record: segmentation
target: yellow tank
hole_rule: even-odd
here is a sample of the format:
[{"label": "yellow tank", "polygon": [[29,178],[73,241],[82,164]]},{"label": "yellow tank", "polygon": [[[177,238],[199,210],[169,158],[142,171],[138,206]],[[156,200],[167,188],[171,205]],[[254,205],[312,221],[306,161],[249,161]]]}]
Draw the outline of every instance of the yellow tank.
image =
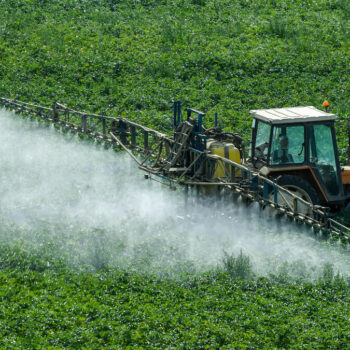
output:
[{"label": "yellow tank", "polygon": [[[241,159],[239,150],[231,143],[215,141],[211,142],[208,142],[208,148],[212,154],[217,155],[221,157],[226,158],[236,163],[241,164]],[[218,178],[222,178],[226,177],[231,174],[232,167],[222,161],[218,161],[213,174],[213,179]],[[241,171],[236,169],[233,176],[239,176]]]}]

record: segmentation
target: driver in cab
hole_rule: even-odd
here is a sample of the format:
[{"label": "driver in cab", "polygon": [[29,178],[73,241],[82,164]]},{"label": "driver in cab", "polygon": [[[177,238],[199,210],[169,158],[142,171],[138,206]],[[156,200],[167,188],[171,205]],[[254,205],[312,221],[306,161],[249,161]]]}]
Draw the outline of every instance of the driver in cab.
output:
[{"label": "driver in cab", "polygon": [[274,150],[273,155],[273,162],[282,164],[285,163],[293,163],[294,161],[293,157],[288,151],[289,144],[289,140],[286,134],[281,134],[278,139],[279,145],[278,149]]}]

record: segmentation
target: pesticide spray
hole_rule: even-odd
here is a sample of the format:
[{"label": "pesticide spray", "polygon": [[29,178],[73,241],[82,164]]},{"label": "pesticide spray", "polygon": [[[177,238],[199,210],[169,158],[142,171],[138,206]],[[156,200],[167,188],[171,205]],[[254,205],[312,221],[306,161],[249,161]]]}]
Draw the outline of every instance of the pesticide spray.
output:
[{"label": "pesticide spray", "polygon": [[129,157],[121,152],[117,153],[100,145],[82,141],[74,134],[58,132],[53,126],[48,128],[36,122],[26,120],[1,109],[0,114],[1,130],[0,143],[0,241],[56,255],[75,267],[86,266],[97,269],[103,267],[119,268],[157,274],[175,274],[179,272],[194,273],[207,270],[221,264],[224,252],[236,255],[241,251],[250,257],[256,274],[265,275],[278,272],[286,266],[294,266],[295,275],[307,273],[310,278],[315,278],[327,262],[343,275],[350,275],[350,254],[342,248],[317,240],[304,228],[300,228],[264,214],[255,204],[248,208],[240,202],[198,205],[190,202],[186,208],[182,191],[170,191],[159,183],[143,180],[143,174]]}]

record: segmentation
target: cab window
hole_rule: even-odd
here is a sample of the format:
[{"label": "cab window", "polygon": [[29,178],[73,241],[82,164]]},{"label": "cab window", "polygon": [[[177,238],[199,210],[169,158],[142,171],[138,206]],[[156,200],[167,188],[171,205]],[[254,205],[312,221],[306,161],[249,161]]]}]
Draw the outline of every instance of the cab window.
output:
[{"label": "cab window", "polygon": [[337,175],[336,161],[332,129],[329,125],[320,124],[318,125],[314,125],[311,127],[310,148],[309,152],[310,154],[310,163],[318,168],[320,174],[329,192],[333,195],[338,195],[339,189]]},{"label": "cab window", "polygon": [[268,148],[269,140],[270,136],[271,126],[267,124],[260,121],[258,121],[257,125],[257,129],[255,147],[254,153],[256,157],[261,158],[266,158],[268,153]]},{"label": "cab window", "polygon": [[279,164],[288,164],[303,163],[305,160],[305,130],[304,126],[275,126],[273,130],[273,134],[272,141],[270,157],[270,164],[276,165]]}]

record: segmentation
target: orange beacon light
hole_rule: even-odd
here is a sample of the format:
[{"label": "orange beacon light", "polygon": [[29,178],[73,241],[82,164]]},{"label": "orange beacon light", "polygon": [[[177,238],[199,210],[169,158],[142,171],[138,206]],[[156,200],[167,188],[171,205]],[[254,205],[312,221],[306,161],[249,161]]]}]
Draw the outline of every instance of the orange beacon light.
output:
[{"label": "orange beacon light", "polygon": [[326,111],[327,112],[329,105],[329,103],[326,99],[322,104]]}]

